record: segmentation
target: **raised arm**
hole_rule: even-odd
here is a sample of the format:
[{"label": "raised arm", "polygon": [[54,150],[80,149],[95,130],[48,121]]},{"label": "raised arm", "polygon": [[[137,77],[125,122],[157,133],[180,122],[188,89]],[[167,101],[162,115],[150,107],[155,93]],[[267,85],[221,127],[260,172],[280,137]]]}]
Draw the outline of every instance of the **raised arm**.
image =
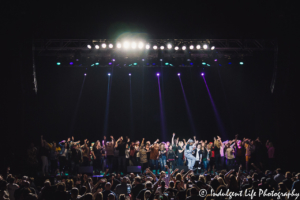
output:
[{"label": "raised arm", "polygon": [[174,134],[173,132],[172,141],[172,147],[174,144],[175,132]]},{"label": "raised arm", "polygon": [[145,138],[143,138],[141,143],[140,146],[140,147],[144,145]]},{"label": "raised arm", "polygon": [[115,137],[111,136],[110,137],[112,141],[112,145],[114,146],[114,138]]}]

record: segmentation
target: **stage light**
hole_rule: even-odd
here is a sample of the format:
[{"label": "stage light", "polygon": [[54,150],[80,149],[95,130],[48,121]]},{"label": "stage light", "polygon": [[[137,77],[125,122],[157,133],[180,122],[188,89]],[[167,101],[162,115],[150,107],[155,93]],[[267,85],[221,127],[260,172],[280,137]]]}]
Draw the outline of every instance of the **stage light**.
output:
[{"label": "stage light", "polygon": [[245,63],[241,62],[240,61],[240,65],[243,65]]},{"label": "stage light", "polygon": [[190,65],[193,65],[193,63],[190,63]]},{"label": "stage light", "polygon": [[129,73],[129,76],[131,76],[131,73]]},{"label": "stage light", "polygon": [[230,61],[228,64],[232,64]]},{"label": "stage light", "polygon": [[160,61],[163,61],[163,59],[160,59]]},{"label": "stage light", "polygon": [[210,64],[207,64],[207,66],[210,66]]},{"label": "stage light", "polygon": [[70,62],[70,65],[73,65],[73,62]]},{"label": "stage light", "polygon": [[171,43],[170,45],[169,43],[167,46],[168,49],[171,49],[172,47]]},{"label": "stage light", "polygon": [[187,59],[187,61],[192,61],[189,59]]},{"label": "stage light", "polygon": [[148,43],[146,46],[146,49],[150,49],[150,45]]},{"label": "stage light", "polygon": [[201,73],[201,76],[204,76],[204,73]]},{"label": "stage light", "polygon": [[99,65],[98,61],[97,63],[96,61],[95,65]]},{"label": "stage light", "polygon": [[197,44],[196,49],[200,49],[201,47],[202,46],[198,45]]},{"label": "stage light", "polygon": [[93,65],[95,64],[91,64],[91,67],[95,66]]},{"label": "stage light", "polygon": [[139,42],[138,47],[140,49],[142,49],[144,45],[142,42]]},{"label": "stage light", "polygon": [[164,46],[160,46],[160,49],[163,50],[164,48]]},{"label": "stage light", "polygon": [[141,60],[144,61],[144,59]]},{"label": "stage light", "polygon": [[173,66],[171,63],[170,66]]},{"label": "stage light", "polygon": [[112,59],[113,62],[115,62],[115,59]]},{"label": "stage light", "polygon": [[132,66],[132,64],[127,65],[130,66]]},{"label": "stage light", "polygon": [[133,63],[133,65],[137,65],[137,63]]},{"label": "stage light", "polygon": [[214,50],[215,48],[215,46],[213,46],[212,45],[211,50]]},{"label": "stage light", "polygon": [[57,62],[57,65],[61,65],[61,63],[59,62]]},{"label": "stage light", "polygon": [[91,45],[87,45],[87,48],[90,49],[92,48]]},{"label": "stage light", "polygon": [[104,43],[100,46],[102,46],[102,48],[106,48],[106,44]]},{"label": "stage light", "polygon": [[117,48],[121,48],[122,44],[121,46],[121,43],[117,43]]},{"label": "stage light", "polygon": [[203,46],[204,49],[207,49],[208,47],[205,43]]},{"label": "stage light", "polygon": [[214,59],[215,62],[217,62],[217,59]]},{"label": "stage light", "polygon": [[154,44],[153,49],[155,49],[156,51],[157,47],[156,44],[155,46]]},{"label": "stage light", "polygon": [[95,45],[95,48],[98,49],[99,49],[99,45]]},{"label": "stage light", "polygon": [[108,76],[111,76],[110,72],[109,74],[108,72]]},{"label": "stage light", "polygon": [[179,50],[179,47],[177,46],[173,49],[178,50]]},{"label": "stage light", "polygon": [[180,76],[180,73],[176,74],[179,76]]},{"label": "stage light", "polygon": [[165,65],[169,65],[169,63],[165,63]]},{"label": "stage light", "polygon": [[206,63],[204,62],[202,62],[202,65],[206,65]]},{"label": "stage light", "polygon": [[153,66],[157,65],[155,64],[157,63],[152,63]]},{"label": "stage light", "polygon": [[134,49],[136,48],[136,43],[134,42],[131,43],[131,48]]},{"label": "stage light", "polygon": [[109,48],[113,48],[113,44],[109,44]]},{"label": "stage light", "polygon": [[182,46],[182,50],[186,50],[186,46]]},{"label": "stage light", "polygon": [[88,74],[84,73],[84,77],[85,76]]},{"label": "stage light", "polygon": [[109,61],[109,65],[112,65],[111,61],[110,63]]},{"label": "stage light", "polygon": [[191,50],[195,48],[194,47],[193,45],[189,45],[191,46],[189,47]]},{"label": "stage light", "polygon": [[128,42],[124,42],[123,46],[124,46],[125,49],[128,49],[129,47],[129,43]]},{"label": "stage light", "polygon": [[158,73],[155,75],[160,76],[160,74]]}]

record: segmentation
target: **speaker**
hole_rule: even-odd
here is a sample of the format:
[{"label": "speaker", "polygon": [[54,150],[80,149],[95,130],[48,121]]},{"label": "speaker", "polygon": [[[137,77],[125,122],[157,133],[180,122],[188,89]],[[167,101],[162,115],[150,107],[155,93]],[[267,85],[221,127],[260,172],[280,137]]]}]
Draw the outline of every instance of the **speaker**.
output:
[{"label": "speaker", "polygon": [[189,170],[188,166],[178,166],[174,168],[178,168],[180,173],[181,170],[184,170],[184,173],[188,172]]},{"label": "speaker", "polygon": [[133,172],[134,173],[141,173],[141,166],[127,166],[127,173]]},{"label": "speaker", "polygon": [[81,166],[80,168],[79,166],[78,172],[82,174],[93,175],[93,166]]}]

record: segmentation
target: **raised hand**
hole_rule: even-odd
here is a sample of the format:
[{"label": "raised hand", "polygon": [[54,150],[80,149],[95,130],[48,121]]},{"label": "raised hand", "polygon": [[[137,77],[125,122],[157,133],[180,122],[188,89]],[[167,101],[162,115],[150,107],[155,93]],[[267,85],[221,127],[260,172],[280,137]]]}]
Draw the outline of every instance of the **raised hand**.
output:
[{"label": "raised hand", "polygon": [[110,136],[111,139],[113,139],[113,136]]},{"label": "raised hand", "polygon": [[72,138],[72,141],[74,141],[74,136],[70,137]]}]

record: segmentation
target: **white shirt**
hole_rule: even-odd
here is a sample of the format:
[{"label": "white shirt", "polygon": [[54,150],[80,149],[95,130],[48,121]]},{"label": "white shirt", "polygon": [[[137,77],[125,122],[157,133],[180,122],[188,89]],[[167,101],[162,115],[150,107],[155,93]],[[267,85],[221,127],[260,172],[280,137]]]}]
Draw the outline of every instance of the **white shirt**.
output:
[{"label": "white shirt", "polygon": [[199,161],[200,160],[199,155],[199,153],[200,149],[197,149],[196,156],[196,161]]},{"label": "white shirt", "polygon": [[220,147],[220,156],[223,157],[224,157],[224,149],[222,145]]}]

